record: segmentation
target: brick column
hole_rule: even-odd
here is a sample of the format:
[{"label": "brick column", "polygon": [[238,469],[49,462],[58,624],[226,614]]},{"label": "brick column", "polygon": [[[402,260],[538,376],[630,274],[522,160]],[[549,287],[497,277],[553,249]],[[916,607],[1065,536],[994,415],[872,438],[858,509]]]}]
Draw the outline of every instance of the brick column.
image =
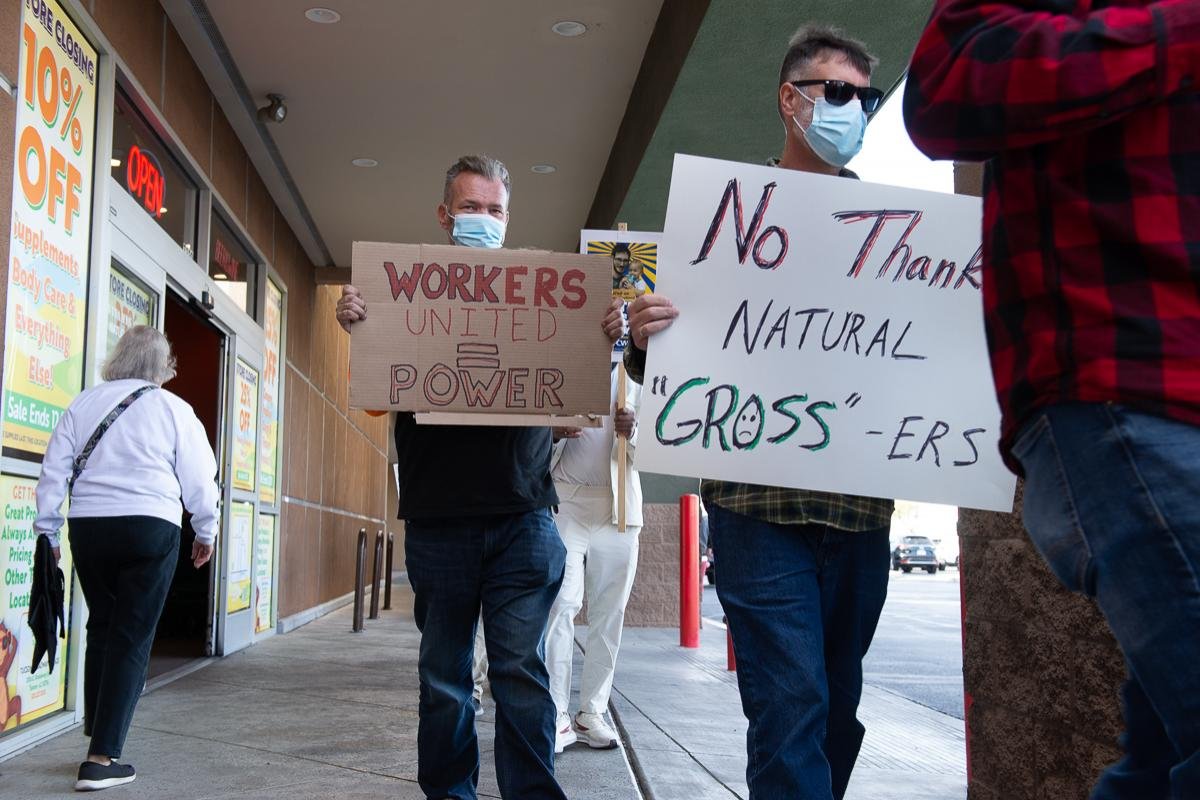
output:
[{"label": "brick column", "polygon": [[643,503],[644,524],[640,534],[638,568],[630,600],[626,610],[625,625],[633,627],[674,627],[679,625],[679,509],[677,503]]},{"label": "brick column", "polygon": [[[967,730],[970,754],[969,800],[1062,800],[1086,797],[1100,771],[1119,756],[1116,740],[1122,728],[1118,690],[1125,676],[1124,663],[1104,621],[1090,600],[1063,590],[1025,534],[1020,515],[1020,483],[1013,515],[961,509],[958,524],[966,615],[964,634],[964,685],[970,699]],[[956,192],[979,195],[980,166],[959,164],[955,171]]]}]

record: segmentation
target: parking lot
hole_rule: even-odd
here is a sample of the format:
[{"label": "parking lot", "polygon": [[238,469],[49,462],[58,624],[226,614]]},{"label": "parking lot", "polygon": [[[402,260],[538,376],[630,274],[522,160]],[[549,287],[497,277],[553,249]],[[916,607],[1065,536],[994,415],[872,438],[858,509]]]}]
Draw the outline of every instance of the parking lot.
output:
[{"label": "parking lot", "polygon": [[946,714],[963,719],[963,692],[959,571],[951,567],[936,574],[891,572],[887,600],[873,644],[864,663],[865,682],[898,694]]},{"label": "parking lot", "polygon": [[[959,572],[950,567],[934,575],[919,571],[909,574],[890,572],[888,596],[875,638],[864,664],[865,683],[894,693],[938,711],[958,718],[963,719],[963,693]],[[714,587],[705,587],[702,613],[706,618],[720,620],[722,615]]]}]

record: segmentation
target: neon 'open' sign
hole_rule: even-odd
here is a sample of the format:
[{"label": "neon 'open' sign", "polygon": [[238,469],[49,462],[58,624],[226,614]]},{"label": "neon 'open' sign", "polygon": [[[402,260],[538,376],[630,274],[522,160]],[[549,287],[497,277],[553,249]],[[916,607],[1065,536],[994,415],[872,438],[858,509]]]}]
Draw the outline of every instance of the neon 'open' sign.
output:
[{"label": "neon 'open' sign", "polygon": [[133,196],[140,201],[146,211],[156,218],[160,218],[167,210],[164,205],[165,189],[165,176],[155,156],[135,144],[130,147],[127,157],[126,178],[126,187]]}]

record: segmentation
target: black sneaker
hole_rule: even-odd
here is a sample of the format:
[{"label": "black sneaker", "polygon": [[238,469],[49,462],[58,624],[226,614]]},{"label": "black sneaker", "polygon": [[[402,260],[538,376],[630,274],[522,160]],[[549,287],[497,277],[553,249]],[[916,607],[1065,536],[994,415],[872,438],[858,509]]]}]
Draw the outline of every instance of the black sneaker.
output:
[{"label": "black sneaker", "polygon": [[134,769],[131,765],[121,764],[113,759],[109,765],[104,765],[88,761],[81,763],[75,788],[76,791],[97,791],[132,782],[137,777]]}]

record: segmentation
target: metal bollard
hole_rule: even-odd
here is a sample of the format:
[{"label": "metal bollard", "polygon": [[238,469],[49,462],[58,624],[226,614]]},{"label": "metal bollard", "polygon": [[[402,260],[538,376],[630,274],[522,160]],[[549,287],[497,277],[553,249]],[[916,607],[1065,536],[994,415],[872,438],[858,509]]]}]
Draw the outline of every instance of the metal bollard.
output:
[{"label": "metal bollard", "polygon": [[375,541],[373,564],[373,584],[369,618],[373,620],[379,618],[380,606],[380,579],[383,566],[383,556],[384,542],[383,531],[379,529]]},{"label": "metal bollard", "polygon": [[692,494],[680,496],[680,647],[699,648],[700,591],[699,556],[699,496]]},{"label": "metal bollard", "polygon": [[385,580],[383,607],[384,610],[391,610],[391,604],[393,567],[394,544],[394,534],[389,531],[387,537],[385,568],[384,580]]},{"label": "metal bollard", "polygon": [[362,527],[359,532],[357,542],[356,567],[354,593],[354,601],[352,627],[352,632],[363,632],[363,609],[366,551],[366,528]]}]

